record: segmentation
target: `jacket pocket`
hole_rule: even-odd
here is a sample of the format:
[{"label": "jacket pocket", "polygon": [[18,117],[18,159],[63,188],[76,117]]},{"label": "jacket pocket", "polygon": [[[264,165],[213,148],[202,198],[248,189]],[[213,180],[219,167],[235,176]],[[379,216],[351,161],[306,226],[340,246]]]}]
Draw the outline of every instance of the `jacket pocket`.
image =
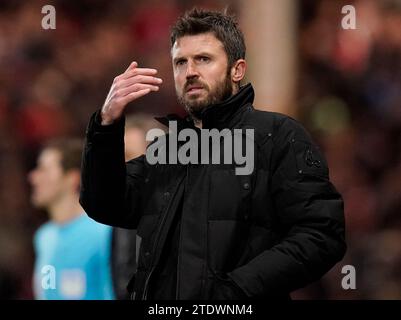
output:
[{"label": "jacket pocket", "polygon": [[210,220],[208,223],[207,246],[207,263],[209,271],[215,276],[229,272],[236,268],[238,265],[239,260],[246,247],[249,231],[249,225],[245,222],[230,220]]}]

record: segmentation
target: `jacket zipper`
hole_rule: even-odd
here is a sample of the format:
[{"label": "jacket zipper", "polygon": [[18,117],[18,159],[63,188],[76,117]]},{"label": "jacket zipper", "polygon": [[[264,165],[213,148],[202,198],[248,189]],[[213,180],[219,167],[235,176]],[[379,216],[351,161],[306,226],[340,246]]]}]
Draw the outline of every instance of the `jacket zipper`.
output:
[{"label": "jacket zipper", "polygon": [[190,163],[188,163],[186,169],[186,183],[184,187],[183,201],[181,217],[180,230],[179,240],[178,253],[177,265],[176,276],[176,300],[180,299],[179,298],[179,294],[180,272],[179,273],[180,267],[181,256],[180,254],[181,250],[182,236],[182,230],[183,222],[182,224],[183,217],[183,213],[185,201],[185,194],[186,194],[189,172]]},{"label": "jacket zipper", "polygon": [[163,227],[167,218],[167,213],[170,208],[172,203],[179,188],[181,181],[180,181],[177,185],[172,196],[164,212],[163,218],[160,224],[159,223],[159,228],[157,236],[152,249],[153,255],[152,264],[152,268],[149,273],[146,279],[144,287],[144,291],[142,295],[142,299],[140,300],[146,300],[147,298],[148,290],[148,286],[150,278],[156,267],[154,263],[156,253],[156,249],[159,243],[160,238]]}]

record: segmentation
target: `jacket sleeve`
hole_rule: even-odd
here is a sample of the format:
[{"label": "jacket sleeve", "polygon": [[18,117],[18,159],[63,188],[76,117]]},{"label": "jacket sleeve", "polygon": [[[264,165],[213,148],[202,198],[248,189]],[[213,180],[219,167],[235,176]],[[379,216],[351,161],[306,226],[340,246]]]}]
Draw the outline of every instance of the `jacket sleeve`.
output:
[{"label": "jacket sleeve", "polygon": [[139,220],[139,211],[141,198],[139,191],[143,182],[145,168],[144,161],[144,155],[125,163],[124,150],[124,118],[113,124],[108,126],[102,126],[100,123],[100,110],[92,115],[86,131],[86,139],[82,157],[80,203],[88,215],[95,220],[104,224],[125,228],[136,228]]},{"label": "jacket sleeve", "polygon": [[307,133],[299,123],[290,118],[285,118],[273,138],[274,147],[271,157],[271,171],[270,192],[274,206],[279,227],[284,235],[276,245],[257,256],[247,264],[236,269],[228,274],[243,290],[249,297],[266,296],[281,296],[317,280],[327,272],[339,261],[343,258],[346,250],[343,202],[341,197],[329,180],[329,174],[326,161]]}]

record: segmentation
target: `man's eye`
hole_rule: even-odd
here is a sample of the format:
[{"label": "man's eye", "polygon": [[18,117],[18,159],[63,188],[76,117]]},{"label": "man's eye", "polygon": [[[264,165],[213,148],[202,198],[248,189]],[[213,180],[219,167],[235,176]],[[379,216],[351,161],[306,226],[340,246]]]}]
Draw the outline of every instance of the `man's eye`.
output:
[{"label": "man's eye", "polygon": [[200,57],[199,60],[203,62],[207,62],[211,60],[210,59],[209,57]]},{"label": "man's eye", "polygon": [[178,60],[176,63],[177,66],[180,66],[184,64],[185,62],[185,60]]}]

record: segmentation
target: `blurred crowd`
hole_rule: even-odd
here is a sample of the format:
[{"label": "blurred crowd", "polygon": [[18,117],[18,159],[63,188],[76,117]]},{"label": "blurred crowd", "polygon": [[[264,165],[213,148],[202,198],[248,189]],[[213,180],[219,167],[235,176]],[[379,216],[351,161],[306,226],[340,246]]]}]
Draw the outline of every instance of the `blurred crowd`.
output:
[{"label": "blurred crowd", "polygon": [[[343,262],[319,283],[303,292],[301,296],[353,299],[401,299],[401,89],[401,1],[395,0],[372,1],[368,0],[352,1],[304,1],[300,17],[299,39],[300,53],[299,57],[300,69],[298,83],[300,119],[312,132],[328,159],[331,177],[344,198],[347,232],[348,252]],[[348,264],[354,265],[356,273],[356,290],[343,290],[341,286],[341,267]],[[347,4],[353,4],[356,12],[356,30],[343,29],[340,22],[345,15],[341,13],[341,7]]]},{"label": "blurred crowd", "polygon": [[[102,105],[113,78],[124,71],[134,58],[142,66],[156,68],[164,82],[159,93],[140,100],[130,111],[158,115],[184,112],[176,102],[169,52],[169,27],[182,12],[194,5],[219,9],[229,3],[232,11],[236,12],[236,1],[128,0],[111,1],[103,0],[63,1],[31,1],[1,0],[0,8],[0,298],[32,299],[32,272],[34,257],[32,245],[33,232],[48,218],[45,213],[34,209],[30,203],[30,188],[27,181],[27,174],[34,166],[41,145],[50,138],[68,136],[83,137],[90,115]],[[298,100],[297,104],[299,119],[312,133],[328,159],[332,180],[344,197],[347,228],[348,251],[345,259],[319,282],[294,293],[294,298],[353,299],[372,299],[401,298],[401,10],[401,0],[363,1],[299,0]],[[354,4],[357,14],[357,30],[341,29],[341,7],[346,4]],[[43,17],[41,6],[52,3],[57,9],[56,30],[43,30],[40,22]],[[346,264],[354,265],[356,270],[356,290],[343,290],[341,286],[341,267]]]}]

